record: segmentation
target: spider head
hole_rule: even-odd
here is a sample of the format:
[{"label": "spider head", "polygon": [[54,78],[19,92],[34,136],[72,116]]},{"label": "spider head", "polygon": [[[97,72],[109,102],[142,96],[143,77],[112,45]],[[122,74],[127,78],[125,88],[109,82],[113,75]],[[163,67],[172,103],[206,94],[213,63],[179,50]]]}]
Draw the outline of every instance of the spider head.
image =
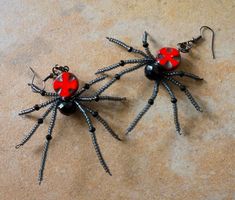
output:
[{"label": "spider head", "polygon": [[156,63],[150,64],[145,66],[145,75],[148,79],[152,80],[156,80],[160,78],[161,78],[161,72],[162,70],[158,63],[154,62]]}]

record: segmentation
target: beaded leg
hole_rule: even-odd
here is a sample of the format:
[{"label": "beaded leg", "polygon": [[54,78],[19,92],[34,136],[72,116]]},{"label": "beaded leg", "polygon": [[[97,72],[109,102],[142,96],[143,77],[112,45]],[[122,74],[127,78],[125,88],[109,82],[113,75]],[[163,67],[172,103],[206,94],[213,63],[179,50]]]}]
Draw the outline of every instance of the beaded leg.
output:
[{"label": "beaded leg", "polygon": [[164,87],[167,91],[169,94],[171,98],[172,106],[173,104],[173,109],[174,121],[176,130],[178,134],[181,134],[180,130],[181,130],[178,118],[177,100],[173,92],[169,86],[166,81],[162,80],[162,83]]},{"label": "beaded leg", "polygon": [[59,97],[55,98],[54,98],[50,100],[40,104],[37,104],[30,108],[20,111],[19,115],[24,115],[32,112],[37,111],[42,108],[45,107],[50,104],[55,102],[55,101],[59,99]]},{"label": "beaded leg", "polygon": [[144,47],[146,52],[148,56],[152,58],[154,61],[155,59],[155,58],[152,54],[149,49],[149,45],[147,41],[148,33],[145,31],[143,35],[142,44],[143,42],[143,47]]},{"label": "beaded leg", "polygon": [[125,74],[129,73],[138,69],[145,65],[147,63],[141,63],[139,64],[134,66],[126,69],[118,73],[107,83],[96,92],[94,96],[97,96],[104,92],[105,90],[109,88],[112,84],[118,80]]},{"label": "beaded leg", "polygon": [[159,83],[161,82],[157,81],[156,81],[154,85],[154,87],[152,95],[148,101],[148,102],[144,107],[139,113],[133,121],[129,126],[126,131],[126,135],[127,134],[133,130],[143,116],[149,109],[154,103],[155,98],[156,99],[158,93]]},{"label": "beaded leg", "polygon": [[48,92],[39,88],[39,87],[34,84],[30,83],[27,85],[31,86],[31,88],[34,93],[38,93],[42,95],[43,96],[58,96],[57,93]]},{"label": "beaded leg", "polygon": [[120,141],[122,140],[119,138],[119,137],[113,130],[105,120],[100,116],[98,112],[91,109],[92,108],[88,108],[88,107],[83,105],[87,111],[91,113],[93,117],[97,119],[104,127],[111,135],[111,136]]},{"label": "beaded leg", "polygon": [[196,109],[196,110],[201,112],[203,111],[196,101],[195,100],[191,94],[187,89],[185,85],[184,85],[178,81],[171,77],[164,76],[164,78],[170,81],[175,85],[179,87],[181,91],[183,91],[188,98],[192,104]]},{"label": "beaded leg", "polygon": [[19,144],[15,146],[16,149],[20,148],[19,147],[24,145],[32,136],[36,131],[38,128],[43,122],[43,121],[48,115],[51,111],[55,105],[54,104],[50,106],[47,111],[43,114],[41,118],[39,118],[37,122],[33,127],[29,133],[25,136]]},{"label": "beaded leg", "polygon": [[136,59],[122,60],[118,63],[111,65],[110,66],[99,69],[95,74],[98,74],[102,73],[115,69],[119,67],[124,66],[127,64],[141,63],[149,61],[153,61],[150,59],[146,59],[146,58],[144,59]]},{"label": "beaded leg", "polygon": [[84,83],[86,84],[79,90],[77,95],[75,96],[79,96],[80,95],[87,90],[93,85],[103,80],[107,77],[107,75],[103,75],[101,76],[96,78],[92,80],[88,83]]},{"label": "beaded leg", "polygon": [[76,103],[78,108],[81,112],[85,118],[86,121],[88,125],[92,141],[93,145],[100,163],[104,169],[110,176],[112,175],[102,155],[96,138],[95,131],[96,130],[93,125],[89,117],[86,112],[82,107],[76,100],[75,103]]},{"label": "beaded leg", "polygon": [[114,43],[124,48],[129,52],[130,52],[142,55],[143,57],[148,58],[148,55],[147,55],[142,51],[134,48],[128,45],[123,42],[113,38],[107,37],[106,37],[109,41]]},{"label": "beaded leg", "polygon": [[94,97],[81,97],[77,98],[77,100],[82,101],[87,101],[91,102],[89,101],[94,101],[94,100],[98,102],[98,101],[102,100],[100,101],[104,100],[103,101],[105,100],[110,101],[125,101],[126,99],[126,97],[122,97],[108,96],[96,96]]},{"label": "beaded leg", "polygon": [[39,181],[39,185],[40,185],[43,179],[43,174],[45,166],[47,155],[49,147],[50,142],[52,138],[52,133],[55,123],[57,112],[57,108],[58,104],[56,103],[53,108],[50,124],[48,130],[48,135],[46,136],[46,140],[43,151],[42,156],[41,165],[40,165],[38,181]]},{"label": "beaded leg", "polygon": [[173,71],[171,72],[164,72],[163,71],[164,75],[171,76],[176,76],[185,77],[183,76],[191,78],[195,80],[203,80],[203,78],[201,78],[198,76],[191,73],[180,71]]}]

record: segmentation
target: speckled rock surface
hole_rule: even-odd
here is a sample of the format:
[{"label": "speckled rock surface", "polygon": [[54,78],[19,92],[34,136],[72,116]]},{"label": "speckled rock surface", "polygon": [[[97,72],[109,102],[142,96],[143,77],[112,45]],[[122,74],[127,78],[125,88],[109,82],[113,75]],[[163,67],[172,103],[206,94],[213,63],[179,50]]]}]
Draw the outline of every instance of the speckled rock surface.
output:
[{"label": "speckled rock surface", "polygon": [[[61,199],[72,200],[78,199],[89,200],[150,200],[154,199],[171,200],[230,200],[235,199],[235,125],[234,121],[235,101],[234,91],[235,83],[235,2],[214,0],[202,1],[167,1],[163,0],[129,1],[106,0],[100,1],[40,1],[0,0],[0,77],[1,81],[0,88],[1,99],[0,108],[0,200],[57,200]],[[204,109],[204,113],[198,113],[183,94],[174,87],[178,98],[179,116],[185,136],[176,135],[172,118],[172,107],[167,94],[161,87],[157,101],[137,127],[124,142],[117,142],[96,122],[98,140],[104,156],[114,176],[108,176],[100,166],[91,142],[84,119],[79,114],[73,117],[67,117],[59,114],[49,151],[44,180],[41,186],[36,183],[43,145],[48,125],[48,120],[23,148],[16,150],[14,147],[33,125],[40,113],[36,113],[28,117],[22,118],[17,115],[17,111],[48,99],[32,93],[27,84],[33,78],[28,66],[32,67],[43,77],[47,75],[54,64],[68,65],[81,81],[92,80],[97,69],[111,64],[123,59],[136,57],[108,42],[104,37],[109,36],[118,38],[141,49],[142,32],[146,29],[151,35],[150,47],[153,52],[164,46],[174,46],[179,42],[187,40],[199,34],[199,27],[206,24],[216,31],[215,48],[216,60],[211,59],[210,44],[210,32],[204,31],[205,40],[188,55],[183,55],[182,69],[197,74],[206,80],[200,84],[185,78],[184,82]],[[152,92],[152,83],[143,76],[143,70],[126,76],[105,93],[108,94],[117,94],[128,97],[128,103],[100,103],[99,110],[121,136],[124,137],[124,131],[137,112],[142,108]],[[93,88],[99,88],[103,83]]]}]

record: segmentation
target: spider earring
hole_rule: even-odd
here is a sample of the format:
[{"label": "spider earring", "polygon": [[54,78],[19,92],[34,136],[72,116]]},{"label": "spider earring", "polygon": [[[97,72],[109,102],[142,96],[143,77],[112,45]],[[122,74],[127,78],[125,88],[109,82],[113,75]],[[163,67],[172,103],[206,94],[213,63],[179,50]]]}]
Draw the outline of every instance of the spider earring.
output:
[{"label": "spider earring", "polygon": [[[88,107],[86,103],[102,101],[122,101],[126,99],[124,97],[104,96],[97,95],[95,96],[84,96],[83,93],[87,91],[91,86],[105,79],[107,76],[102,76],[90,81],[91,82],[87,83],[79,90],[79,81],[75,75],[69,72],[69,68],[66,66],[60,66],[56,65],[52,70],[52,71],[43,81],[43,89],[34,84],[35,73],[31,67],[31,69],[34,75],[32,81],[29,85],[34,93],[37,93],[43,96],[53,97],[51,99],[43,103],[34,105],[34,106],[28,109],[22,110],[18,115],[23,115],[31,113],[45,107],[50,106],[44,113],[37,121],[33,127],[16,147],[17,149],[25,144],[33,135],[49,114],[50,112],[52,113],[47,135],[43,151],[38,180],[40,184],[43,179],[43,174],[45,166],[49,145],[52,138],[52,132],[55,125],[56,118],[58,109],[63,115],[70,115],[76,112],[77,110],[80,111],[85,119],[88,126],[93,145],[100,163],[106,172],[110,175],[112,175],[102,155],[97,141],[95,132],[96,130],[89,116],[89,114],[101,123],[108,132],[117,140],[121,140],[118,136],[112,129],[106,121],[100,116],[98,112]],[[45,91],[45,82],[50,79],[53,79],[53,87],[56,92],[49,92]]]},{"label": "spider earring", "polygon": [[122,60],[119,62],[104,68],[98,70],[95,74],[100,74],[117,68],[123,66],[130,64],[137,64],[133,66],[125,69],[115,75],[113,79],[112,79],[99,90],[97,91],[96,95],[98,95],[105,91],[108,88],[115,82],[125,75],[141,68],[144,67],[144,71],[145,77],[154,82],[153,92],[147,103],[141,111],[137,115],[126,130],[126,134],[132,131],[140,120],[149,109],[153,105],[158,93],[159,87],[161,83],[168,93],[170,97],[173,108],[174,121],[176,130],[180,135],[181,133],[180,122],[179,124],[178,115],[177,100],[173,92],[168,83],[169,82],[178,87],[188,98],[197,111],[203,112],[202,110],[187,88],[179,81],[172,77],[187,77],[199,81],[204,80],[198,76],[188,72],[180,71],[174,71],[178,68],[181,61],[181,53],[188,53],[192,47],[200,41],[203,37],[203,30],[207,29],[212,32],[212,46],[211,44],[212,54],[213,58],[215,58],[214,53],[214,31],[210,27],[206,26],[202,26],[200,29],[200,34],[199,36],[188,41],[177,44],[178,48],[167,47],[161,48],[155,57],[150,51],[149,46],[147,39],[148,35],[147,32],[144,32],[142,42],[145,52],[134,48],[128,45],[123,42],[116,39],[107,37],[109,41],[116,44],[131,53],[137,54],[143,58],[139,59],[134,59]]}]

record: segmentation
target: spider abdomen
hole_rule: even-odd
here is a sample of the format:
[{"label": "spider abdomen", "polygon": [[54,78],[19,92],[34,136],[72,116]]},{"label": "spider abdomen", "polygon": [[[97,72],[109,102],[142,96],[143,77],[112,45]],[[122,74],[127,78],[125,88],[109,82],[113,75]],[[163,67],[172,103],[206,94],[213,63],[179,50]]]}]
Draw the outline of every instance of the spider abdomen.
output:
[{"label": "spider abdomen", "polygon": [[77,110],[77,106],[75,102],[73,101],[62,101],[58,106],[59,111],[63,114],[68,116],[76,112]]},{"label": "spider abdomen", "polygon": [[157,80],[161,78],[162,77],[162,73],[160,68],[159,67],[157,63],[156,64],[146,65],[145,68],[145,75],[148,79],[153,80]]}]

